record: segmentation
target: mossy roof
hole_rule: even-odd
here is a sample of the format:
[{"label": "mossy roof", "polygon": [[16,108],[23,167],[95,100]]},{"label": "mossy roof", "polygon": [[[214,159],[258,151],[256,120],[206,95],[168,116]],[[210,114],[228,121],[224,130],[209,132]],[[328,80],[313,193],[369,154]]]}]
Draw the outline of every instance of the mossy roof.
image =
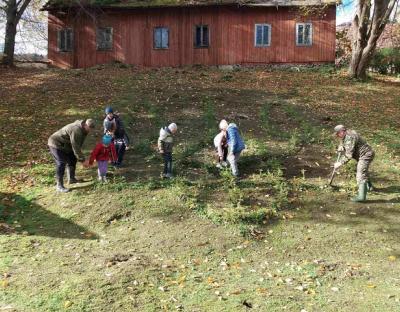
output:
[{"label": "mossy roof", "polygon": [[62,8],[84,6],[88,7],[121,8],[139,8],[162,7],[174,7],[197,6],[216,6],[227,5],[250,6],[310,6],[331,4],[335,4],[337,0],[49,0],[42,9],[49,10]]}]

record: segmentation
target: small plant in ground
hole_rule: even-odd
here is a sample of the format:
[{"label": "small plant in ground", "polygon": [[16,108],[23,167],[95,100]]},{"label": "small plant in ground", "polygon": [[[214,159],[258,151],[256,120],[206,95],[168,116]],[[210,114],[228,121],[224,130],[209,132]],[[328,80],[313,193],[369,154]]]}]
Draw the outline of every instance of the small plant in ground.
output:
[{"label": "small plant in ground", "polygon": [[266,102],[260,109],[259,116],[261,124],[261,127],[265,130],[267,135],[270,137],[284,138],[285,137],[285,133],[279,130],[276,125],[273,118],[271,118],[272,112],[272,107],[275,105],[279,105],[280,101],[278,100],[276,101]]},{"label": "small plant in ground", "polygon": [[156,157],[156,153],[154,149],[152,147],[153,142],[149,139],[145,139],[138,141],[134,146],[134,152],[138,154],[146,157],[146,158],[150,157],[152,158]]},{"label": "small plant in ground", "polygon": [[234,78],[234,76],[233,75],[229,73],[225,73],[221,78],[222,81],[228,82],[233,80]]},{"label": "small plant in ground", "polygon": [[291,154],[295,153],[298,149],[301,141],[299,133],[297,129],[296,128],[293,132],[292,130],[288,143],[288,153]]}]

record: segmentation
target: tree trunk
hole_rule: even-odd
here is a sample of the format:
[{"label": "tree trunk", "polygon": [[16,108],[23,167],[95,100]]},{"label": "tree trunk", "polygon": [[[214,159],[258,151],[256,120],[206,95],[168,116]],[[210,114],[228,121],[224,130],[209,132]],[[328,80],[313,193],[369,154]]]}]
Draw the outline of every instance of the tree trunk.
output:
[{"label": "tree trunk", "polygon": [[14,54],[15,44],[16,28],[17,24],[16,21],[17,5],[16,0],[8,0],[6,7],[6,19],[7,17],[6,26],[4,46],[4,55],[2,61],[3,65],[7,65],[12,66],[14,62]]},{"label": "tree trunk", "polygon": [[[371,59],[376,48],[377,42],[383,31],[395,5],[400,0],[359,0],[357,10],[352,25],[353,34],[352,49],[352,57],[349,68],[349,77],[365,80],[367,77],[367,70]],[[371,17],[371,6],[373,9],[373,13]],[[371,1],[375,3],[372,5]]]},{"label": "tree trunk", "polygon": [[4,54],[2,62],[3,65],[13,66],[14,64],[15,39],[17,31],[17,26],[20,20],[22,15],[29,4],[32,0],[19,0],[17,3],[17,0],[5,0],[6,5],[5,8],[7,21],[6,22],[6,28],[4,46]]},{"label": "tree trunk", "polygon": [[14,62],[14,54],[15,44],[16,30],[16,26],[15,24],[11,22],[11,23],[7,22],[6,27],[5,39],[3,60],[2,61],[3,65],[13,66]]}]

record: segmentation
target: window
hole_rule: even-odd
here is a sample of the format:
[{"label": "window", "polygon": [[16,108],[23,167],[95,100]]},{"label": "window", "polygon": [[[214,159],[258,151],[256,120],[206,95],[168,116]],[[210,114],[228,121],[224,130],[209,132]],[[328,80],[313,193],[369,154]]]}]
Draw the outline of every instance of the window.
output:
[{"label": "window", "polygon": [[169,29],[164,27],[156,27],[158,28],[154,28],[154,48],[157,49],[168,49],[169,45]]},{"label": "window", "polygon": [[271,26],[268,24],[256,24],[255,27],[255,46],[258,47],[263,47],[270,46],[271,36]]},{"label": "window", "polygon": [[208,25],[198,25],[196,26],[195,27],[195,41],[194,43],[195,47],[199,48],[204,47],[208,47],[209,45],[209,34]]},{"label": "window", "polygon": [[57,37],[58,45],[58,50],[61,52],[67,52],[72,51],[73,41],[73,30],[69,28],[65,29],[62,29],[58,31],[58,39]]},{"label": "window", "polygon": [[108,50],[112,50],[113,44],[113,28],[111,27],[104,27],[102,28],[97,28],[96,35],[96,44],[97,50],[104,51]]},{"label": "window", "polygon": [[296,24],[296,45],[301,46],[311,46],[312,44],[312,24],[310,23],[300,23]]}]

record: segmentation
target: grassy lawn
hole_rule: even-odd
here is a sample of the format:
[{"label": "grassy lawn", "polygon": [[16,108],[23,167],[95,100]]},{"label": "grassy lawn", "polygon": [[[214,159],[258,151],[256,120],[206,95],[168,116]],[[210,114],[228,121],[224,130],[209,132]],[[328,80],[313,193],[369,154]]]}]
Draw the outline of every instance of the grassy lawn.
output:
[{"label": "grassy lawn", "polygon": [[[111,64],[87,70],[56,70],[22,69],[0,71],[0,110],[3,128],[0,145],[0,311],[304,311],[400,311],[400,175],[399,149],[400,83],[398,79],[376,76],[366,83],[352,81],[330,68],[287,70],[245,68],[233,71],[204,68],[141,70]],[[96,183],[96,169],[78,168],[78,173],[86,182],[73,187],[69,194],[55,194],[53,163],[47,149],[47,138],[60,127],[81,118],[94,118],[99,125],[85,142],[84,149],[87,155],[101,136],[102,111],[109,104],[120,112],[133,143],[126,155],[125,167],[110,172],[110,184]],[[336,142],[332,135],[332,127],[341,122],[360,132],[375,149],[376,157],[371,169],[376,191],[368,194],[368,203],[352,204],[349,199],[356,191],[354,162],[341,169],[331,189],[327,183],[335,155]],[[242,178],[236,183],[227,171],[220,172],[215,168],[212,141],[221,117],[238,124],[247,146],[239,163]],[[176,178],[170,181],[160,180],[162,161],[155,149],[159,128],[173,121],[178,124],[174,162]]]}]

